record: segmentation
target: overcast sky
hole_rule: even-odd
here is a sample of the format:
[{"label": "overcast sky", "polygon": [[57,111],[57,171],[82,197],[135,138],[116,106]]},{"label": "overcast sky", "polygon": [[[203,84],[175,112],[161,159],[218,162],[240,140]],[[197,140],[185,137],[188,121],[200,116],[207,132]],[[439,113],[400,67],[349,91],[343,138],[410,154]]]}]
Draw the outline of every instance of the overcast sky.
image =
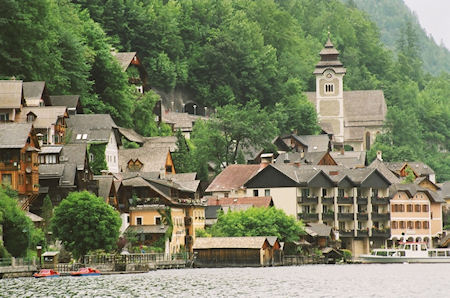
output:
[{"label": "overcast sky", "polygon": [[441,44],[442,40],[446,48],[450,49],[450,0],[403,0],[410,9],[415,12],[418,17],[419,21],[421,25],[425,29],[427,33],[432,35],[437,44]]}]

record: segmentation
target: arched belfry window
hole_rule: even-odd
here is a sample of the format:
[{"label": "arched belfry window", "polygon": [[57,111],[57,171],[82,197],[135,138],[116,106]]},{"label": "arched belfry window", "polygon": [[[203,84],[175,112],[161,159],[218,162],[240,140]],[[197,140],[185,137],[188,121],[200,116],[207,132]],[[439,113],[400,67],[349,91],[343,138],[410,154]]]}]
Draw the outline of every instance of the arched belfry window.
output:
[{"label": "arched belfry window", "polygon": [[326,83],[324,87],[325,87],[325,93],[334,93],[334,84],[332,83]]},{"label": "arched belfry window", "polygon": [[365,135],[366,143],[366,149],[367,151],[370,150],[371,143],[370,138],[370,132],[366,132],[366,137]]}]

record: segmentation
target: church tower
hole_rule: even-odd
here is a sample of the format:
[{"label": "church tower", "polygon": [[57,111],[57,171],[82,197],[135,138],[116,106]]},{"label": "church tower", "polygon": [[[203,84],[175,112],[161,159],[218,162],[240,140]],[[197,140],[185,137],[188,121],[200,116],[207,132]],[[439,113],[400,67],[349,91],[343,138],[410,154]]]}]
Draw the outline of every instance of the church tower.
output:
[{"label": "church tower", "polygon": [[338,57],[339,53],[334,47],[329,37],[324,47],[320,53],[321,60],[317,64],[314,71],[314,75],[316,76],[316,110],[318,114],[319,122],[322,127],[329,127],[334,136],[334,143],[339,146],[344,144],[344,108],[343,85],[343,78],[347,70],[343,66]]}]

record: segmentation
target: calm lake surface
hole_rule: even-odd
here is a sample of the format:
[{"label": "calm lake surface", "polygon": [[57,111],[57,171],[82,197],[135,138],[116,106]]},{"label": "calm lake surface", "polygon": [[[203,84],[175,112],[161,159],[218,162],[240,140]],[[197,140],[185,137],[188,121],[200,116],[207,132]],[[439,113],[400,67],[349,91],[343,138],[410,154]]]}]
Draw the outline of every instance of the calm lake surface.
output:
[{"label": "calm lake surface", "polygon": [[450,264],[372,264],[370,265],[310,265],[287,267],[249,268],[195,269],[160,270],[142,274],[132,274],[83,277],[64,277],[48,279],[21,278],[0,280],[0,297],[170,297],[428,297],[449,297],[450,279]]}]

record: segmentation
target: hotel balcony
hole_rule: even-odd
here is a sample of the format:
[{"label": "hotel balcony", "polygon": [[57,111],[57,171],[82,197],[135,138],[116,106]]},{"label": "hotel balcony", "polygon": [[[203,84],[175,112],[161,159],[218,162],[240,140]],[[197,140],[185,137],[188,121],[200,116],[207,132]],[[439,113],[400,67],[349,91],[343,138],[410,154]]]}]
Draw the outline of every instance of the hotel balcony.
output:
[{"label": "hotel balcony", "polygon": [[338,213],[338,220],[342,221],[345,220],[353,220],[354,218],[354,214],[352,213]]},{"label": "hotel balcony", "polygon": [[367,205],[368,203],[368,198],[366,197],[357,197],[357,204],[362,205]]},{"label": "hotel balcony", "polygon": [[301,219],[305,221],[317,221],[318,219],[318,214],[316,213],[298,213],[298,219]]},{"label": "hotel balcony", "polygon": [[362,230],[357,230],[357,237],[368,237],[369,233],[369,230],[368,229],[364,229]]},{"label": "hotel balcony", "polygon": [[372,206],[373,205],[384,205],[389,204],[389,200],[390,201],[388,197],[374,197],[374,195],[371,199]]},{"label": "hotel balcony", "polygon": [[354,237],[354,230],[339,230],[339,237]]},{"label": "hotel balcony", "polygon": [[372,231],[372,237],[383,237],[387,238],[391,236],[391,230],[389,229],[377,229],[373,228]]},{"label": "hotel balcony", "polygon": [[358,213],[357,215],[357,219],[361,221],[366,220],[367,222],[368,218],[368,214],[366,213]]},{"label": "hotel balcony", "polygon": [[389,220],[390,218],[390,213],[378,213],[372,212],[371,214],[372,220],[377,221]]},{"label": "hotel balcony", "polygon": [[309,196],[307,197],[298,197],[297,199],[298,203],[305,204],[317,204],[318,202],[318,197],[316,196]]},{"label": "hotel balcony", "polygon": [[334,198],[332,197],[322,197],[322,204],[334,204]]},{"label": "hotel balcony", "polygon": [[325,213],[322,213],[322,219],[325,220],[334,220],[334,212],[329,212]]},{"label": "hotel balcony", "polygon": [[337,197],[337,203],[340,204],[353,204],[353,197]]}]

